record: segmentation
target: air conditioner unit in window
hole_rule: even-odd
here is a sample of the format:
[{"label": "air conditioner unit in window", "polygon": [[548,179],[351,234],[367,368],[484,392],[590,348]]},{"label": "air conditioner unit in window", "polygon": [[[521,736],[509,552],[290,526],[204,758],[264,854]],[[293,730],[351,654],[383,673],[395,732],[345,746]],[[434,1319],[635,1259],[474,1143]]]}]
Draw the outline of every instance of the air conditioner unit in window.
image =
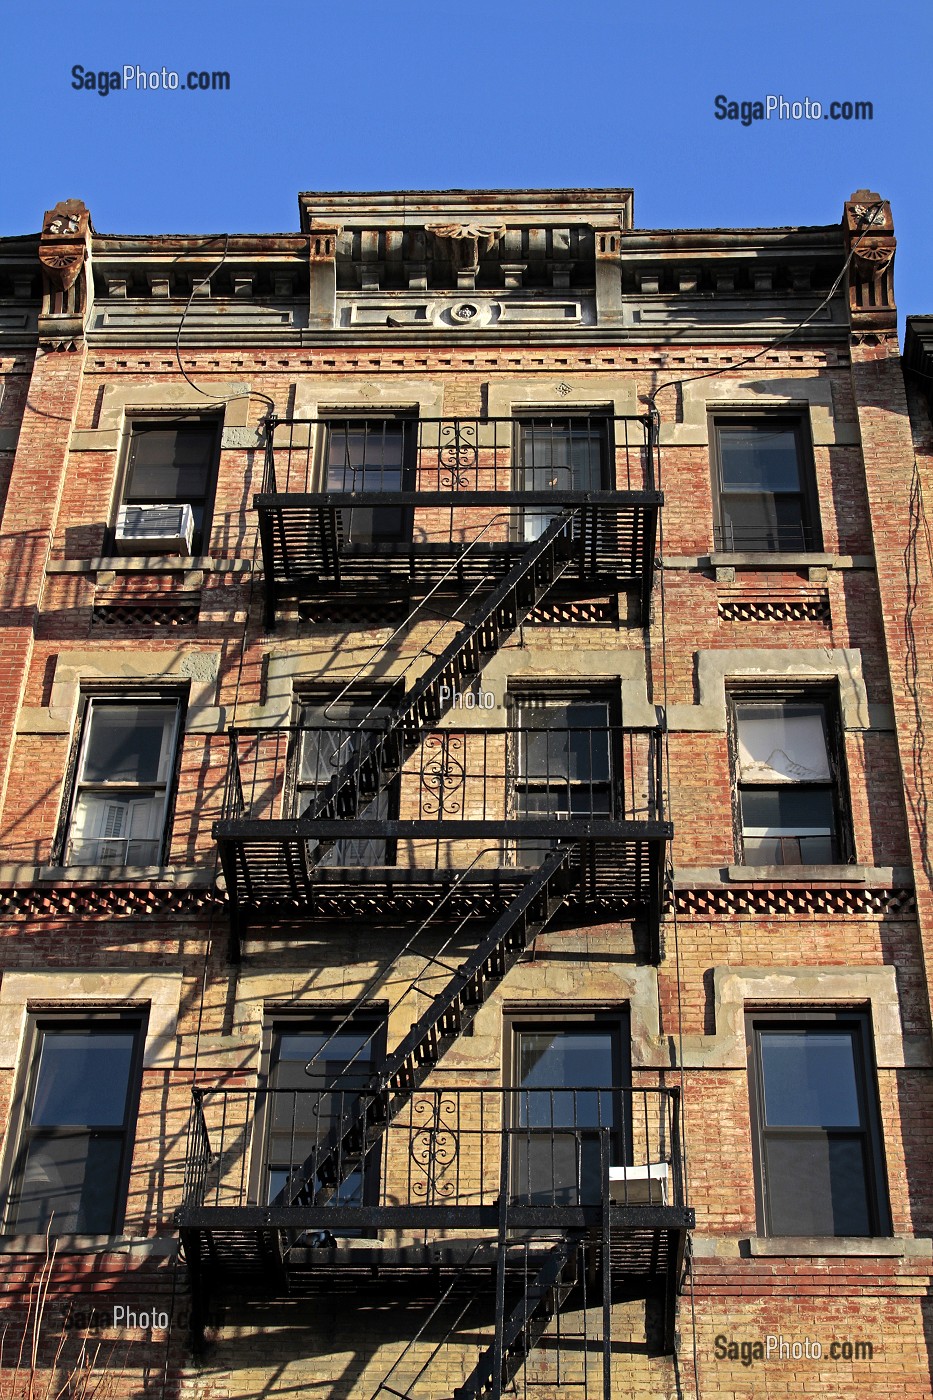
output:
[{"label": "air conditioner unit in window", "polygon": [[190,555],[194,531],[193,513],[190,504],[125,505],[119,509],[115,535],[115,549],[119,555],[142,555],[161,554]]}]

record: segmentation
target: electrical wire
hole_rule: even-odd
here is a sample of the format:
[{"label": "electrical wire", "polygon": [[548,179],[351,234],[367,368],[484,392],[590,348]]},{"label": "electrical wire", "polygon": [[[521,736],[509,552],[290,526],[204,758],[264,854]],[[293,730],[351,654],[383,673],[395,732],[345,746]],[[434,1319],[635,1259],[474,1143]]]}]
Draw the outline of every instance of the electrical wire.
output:
[{"label": "electrical wire", "polygon": [[[199,289],[210,284],[211,280],[222,268],[227,256],[230,236],[228,232],[224,237],[223,251],[219,262],[199,281],[192,280],[192,287],[178,324],[175,341],[175,355],[179,371],[192,389],[197,393],[218,403],[231,403],[239,399],[255,397],[261,399],[268,404],[271,413],[275,412],[275,402],[267,395],[259,391],[247,390],[241,393],[232,395],[219,395],[197,385],[185,369],[181,357],[181,340],[183,328],[194,299]],[[217,236],[206,240],[208,244],[216,241]]]},{"label": "electrical wire", "polygon": [[[669,851],[667,874],[670,879],[672,927],[674,945],[675,979],[678,1017],[677,1052],[680,1089],[679,1110],[684,1199],[689,1201],[689,1156],[686,1126],[686,1085],[684,1047],[683,978],[674,876],[673,852]],[[660,558],[659,579],[662,674],[662,702],[665,719],[663,733],[663,743],[665,763],[665,800],[667,819],[672,820],[672,791],[668,715],[669,666],[666,619],[667,615],[664,558],[663,511],[659,511],[658,536]],[[700,1390],[697,1329],[694,1294],[694,1280],[691,1274],[690,1293],[693,1362],[696,1397],[700,1400]],[[660,414],[652,407],[653,426],[657,435],[657,482],[659,490],[663,490],[663,482],[660,447]]]},{"label": "electrical wire", "polygon": [[[664,390],[733,372],[758,360],[765,354],[789,341],[814,320],[836,295],[844,281],[861,242],[876,222],[884,203],[880,201],[870,206],[863,217],[865,226],[851,247],[843,265],[825,296],[811,312],[793,328],[737,362],[659,385],[648,395],[648,404],[656,426],[658,445],[658,488],[662,489],[660,442],[660,415],[656,406],[657,398]],[[674,950],[678,1020],[677,1036],[680,1089],[681,1146],[683,1162],[684,1196],[689,1200],[689,1153],[686,1126],[686,1082],[684,1056],[683,979],[676,895],[673,882],[674,868],[672,852],[667,871],[671,881],[671,916]],[[664,738],[666,803],[669,816],[672,811],[672,796],[669,730],[667,725],[669,660],[667,642],[663,515],[659,512],[659,590],[660,594],[663,708],[665,715]],[[699,1400],[700,1386],[695,1291],[691,1251],[689,1255],[692,1358],[696,1395]],[[931,546],[931,568],[933,564],[933,546]]]},{"label": "electrical wire", "polygon": [[655,411],[655,402],[658,395],[666,389],[679,387],[689,383],[734,372],[759,359],[765,354],[786,343],[812,322],[837,294],[848,272],[856,252],[862,241],[876,221],[876,216],[883,208],[883,200],[869,206],[862,217],[866,226],[852,245],[841,269],[825,297],[807,316],[790,330],[764,345],[761,349],[736,362],[694,375],[666,382],[654,389],[647,397],[650,411]]}]

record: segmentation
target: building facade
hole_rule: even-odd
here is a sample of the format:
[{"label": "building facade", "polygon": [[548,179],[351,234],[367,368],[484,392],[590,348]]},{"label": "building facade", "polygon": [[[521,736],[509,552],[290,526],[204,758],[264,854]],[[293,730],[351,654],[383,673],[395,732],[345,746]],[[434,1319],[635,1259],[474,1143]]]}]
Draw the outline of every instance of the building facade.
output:
[{"label": "building facade", "polygon": [[927,834],[933,561],[922,493],[930,449],[925,321],[911,325],[906,386],[897,342],[891,208],[868,190],[851,196],[839,225],[755,230],[637,231],[628,190],[302,194],[300,234],[204,237],[99,235],[79,200],[56,205],[37,234],[0,242],[0,478],[2,485],[0,1000],[2,1392],[246,1398],[309,1390],[327,1397],[644,1396],[931,1396],[931,876]]}]

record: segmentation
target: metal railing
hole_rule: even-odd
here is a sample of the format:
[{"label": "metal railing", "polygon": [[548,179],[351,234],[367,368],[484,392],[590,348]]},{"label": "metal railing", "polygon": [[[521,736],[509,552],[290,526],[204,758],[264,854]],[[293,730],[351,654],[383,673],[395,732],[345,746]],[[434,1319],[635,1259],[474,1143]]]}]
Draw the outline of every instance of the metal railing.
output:
[{"label": "metal railing", "polygon": [[[658,483],[656,423],[651,415],[562,414],[546,413],[526,418],[385,418],[375,410],[371,417],[312,419],[268,417],[263,495],[350,493],[386,495],[436,493],[455,496],[465,493],[572,492],[583,497],[590,492],[655,491]],[[405,526],[385,515],[377,528],[387,533]]]},{"label": "metal railing", "polygon": [[725,552],[792,553],[814,552],[821,549],[818,533],[814,527],[802,521],[784,525],[743,525],[730,523],[714,527],[714,549]]},{"label": "metal railing", "polygon": [[[457,727],[456,712],[450,726],[427,731],[416,751],[404,760],[399,733],[388,733],[379,747],[378,763],[361,766],[345,799],[347,810],[376,822],[392,820],[432,823],[469,822],[561,821],[576,817],[607,821],[652,822],[664,820],[661,731],[618,726],[528,725],[491,728]],[[271,729],[235,728],[229,732],[229,754],[221,820],[268,820],[309,818],[333,779],[362,746],[377,742],[386,726],[370,720],[360,725],[296,725]],[[376,773],[381,774],[382,796],[375,791]],[[470,694],[476,718],[479,698]]]},{"label": "metal railing", "polygon": [[[373,1092],[296,1089],[201,1089],[194,1093],[183,1206],[187,1208],[265,1206],[285,1209],[300,1189],[308,1185],[325,1211],[364,1206],[379,1211],[378,1225],[392,1229],[393,1209],[417,1207],[499,1207],[504,1180],[511,1206],[549,1208],[602,1205],[607,1192],[614,1206],[684,1206],[678,1091],[677,1087],[483,1087],[440,1086],[415,1090],[386,1123],[383,1099]],[[334,1123],[361,1108],[356,1151],[334,1153]],[[318,1177],[316,1163],[326,1163],[325,1180]]]}]

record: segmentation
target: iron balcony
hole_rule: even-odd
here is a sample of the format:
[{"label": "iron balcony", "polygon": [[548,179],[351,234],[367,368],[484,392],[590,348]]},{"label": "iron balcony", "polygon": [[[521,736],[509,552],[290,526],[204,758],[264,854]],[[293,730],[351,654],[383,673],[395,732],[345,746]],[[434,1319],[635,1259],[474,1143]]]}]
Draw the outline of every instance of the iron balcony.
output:
[{"label": "iron balcony", "polygon": [[[339,1078],[327,1091],[213,1088],[195,1090],[190,1121],[183,1200],[175,1218],[184,1238],[186,1259],[202,1290],[229,1287],[295,1293],[340,1270],[400,1274],[471,1268],[486,1274],[497,1253],[536,1237],[546,1246],[557,1232],[584,1232],[599,1257],[607,1252],[614,1282],[627,1288],[664,1288],[672,1298],[682,1271],[685,1237],[695,1218],[685,1200],[678,1089],[661,1087],[523,1088],[428,1086],[388,1099],[377,1091],[341,1090]],[[334,1149],[334,1122],[352,1112],[358,1125],[351,1151]]]},{"label": "iron balcony", "polygon": [[268,418],[263,489],[256,497],[265,580],[267,624],[272,626],[284,607],[303,606],[316,621],[315,606],[368,604],[370,608],[406,607],[427,591],[454,594],[496,585],[557,512],[571,511],[572,567],[561,577],[557,597],[586,599],[633,590],[645,617],[653,578],[658,512],[664,498],[658,488],[656,423],[652,416],[550,415],[534,418],[320,419]]},{"label": "iron balcony", "polygon": [[355,919],[366,914],[403,922],[428,914],[444,899],[444,918],[495,917],[511,902],[554,848],[570,846],[568,904],[611,916],[645,918],[656,954],[666,848],[672,829],[664,814],[661,731],[608,725],[475,728],[451,719],[419,735],[409,750],[404,732],[375,723],[230,730],[227,778],[220,819],[214,825],[231,906],[241,925],[270,925],[281,934],[283,916],[296,912],[330,920]]}]

